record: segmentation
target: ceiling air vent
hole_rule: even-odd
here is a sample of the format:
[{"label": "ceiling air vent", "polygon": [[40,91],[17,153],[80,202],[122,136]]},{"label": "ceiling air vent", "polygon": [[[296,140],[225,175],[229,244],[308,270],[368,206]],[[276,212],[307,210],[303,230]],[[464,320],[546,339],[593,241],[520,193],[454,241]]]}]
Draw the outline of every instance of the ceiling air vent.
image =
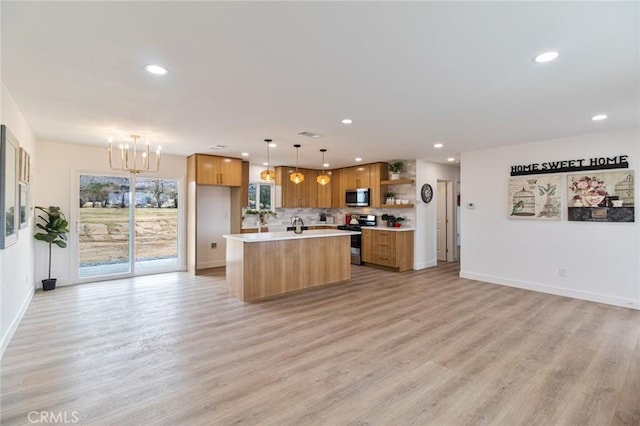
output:
[{"label": "ceiling air vent", "polygon": [[210,147],[208,148],[211,150],[222,150],[228,147],[225,145],[218,144]]},{"label": "ceiling air vent", "polygon": [[314,138],[321,138],[322,136],[322,135],[306,131],[302,131],[297,133],[299,135]]}]

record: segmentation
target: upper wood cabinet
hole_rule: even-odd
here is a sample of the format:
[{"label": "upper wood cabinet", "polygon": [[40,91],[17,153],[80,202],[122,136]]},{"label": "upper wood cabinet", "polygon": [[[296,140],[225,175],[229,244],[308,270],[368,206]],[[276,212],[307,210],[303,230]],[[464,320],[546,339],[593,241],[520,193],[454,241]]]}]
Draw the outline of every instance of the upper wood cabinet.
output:
[{"label": "upper wood cabinet", "polygon": [[318,197],[316,178],[318,174],[316,170],[298,168],[299,172],[304,175],[304,181],[298,184],[291,181],[289,177],[297,168],[291,167],[280,166],[275,168],[276,172],[276,185],[281,187],[281,206],[284,208],[310,208],[317,207],[318,203],[317,197]]},{"label": "upper wood cabinet", "polygon": [[202,154],[195,154],[196,160],[196,184],[230,186],[234,187],[242,185],[242,179],[243,173],[242,164],[242,160],[233,158],[224,157]]},{"label": "upper wood cabinet", "polygon": [[334,170],[332,174],[332,208],[345,208],[345,193],[347,189],[366,188],[370,188],[370,207],[377,208],[381,207],[384,202],[383,196],[386,192],[386,186],[381,184],[381,180],[387,176],[387,163],[374,163],[364,165]]},{"label": "upper wood cabinet", "polygon": [[345,185],[345,189],[366,188],[370,188],[371,184],[370,173],[370,165],[364,165],[358,166],[350,167],[346,169]]},{"label": "upper wood cabinet", "polygon": [[[317,208],[332,208],[332,186],[334,183],[333,175],[330,175],[330,179],[329,183],[325,185],[319,185],[316,180],[317,194]],[[319,170],[316,177],[320,175],[323,172]]]}]

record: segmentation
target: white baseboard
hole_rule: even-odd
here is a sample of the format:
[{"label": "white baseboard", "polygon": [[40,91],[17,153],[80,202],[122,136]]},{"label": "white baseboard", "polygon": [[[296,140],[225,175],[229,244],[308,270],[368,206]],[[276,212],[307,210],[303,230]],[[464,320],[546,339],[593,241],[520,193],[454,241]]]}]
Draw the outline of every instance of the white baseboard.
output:
[{"label": "white baseboard", "polygon": [[218,260],[216,261],[202,262],[197,265],[197,270],[211,268],[222,267],[226,266],[226,261],[224,260]]},{"label": "white baseboard", "polygon": [[564,288],[545,284],[522,281],[464,271],[460,271],[459,277],[463,278],[501,285],[519,288],[544,293],[584,300],[627,308],[640,310],[640,300],[624,298],[603,294]]},{"label": "white baseboard", "polygon": [[0,344],[0,360],[4,355],[4,353],[15,333],[34,295],[35,291],[36,290],[32,290],[21,306],[19,311],[4,336],[2,336],[2,340]]},{"label": "white baseboard", "polygon": [[432,261],[423,262],[414,264],[414,270],[418,270],[427,268],[437,266],[437,260],[430,260]]}]

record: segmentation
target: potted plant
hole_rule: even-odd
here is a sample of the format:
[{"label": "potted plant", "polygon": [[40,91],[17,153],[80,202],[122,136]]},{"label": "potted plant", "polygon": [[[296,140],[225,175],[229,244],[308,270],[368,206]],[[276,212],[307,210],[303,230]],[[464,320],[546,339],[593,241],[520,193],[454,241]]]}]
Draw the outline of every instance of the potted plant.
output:
[{"label": "potted plant", "polygon": [[[257,215],[259,216],[259,220],[261,225],[266,225],[268,221],[268,216],[272,216],[276,217],[277,213],[273,211],[264,209],[246,209],[244,212],[245,215]],[[244,215],[243,218],[244,220]]]},{"label": "potted plant", "polygon": [[394,204],[395,202],[394,197],[395,199],[395,193],[391,192],[387,192],[385,195],[386,199],[385,204]]},{"label": "potted plant", "polygon": [[392,215],[386,214],[381,215],[382,220],[386,221],[387,225],[387,227],[399,227],[401,226],[401,222],[405,220],[405,218],[401,217],[396,217]]},{"label": "potted plant", "polygon": [[51,278],[52,244],[65,249],[67,246],[68,222],[65,216],[61,211],[59,207],[53,206],[46,208],[37,206],[36,209],[44,213],[37,216],[41,223],[36,223],[37,227],[45,232],[39,232],[34,235],[35,240],[43,241],[49,244],[49,254],[48,275],[47,279],[42,280],[43,291],[46,291],[55,289],[57,278]]},{"label": "potted plant", "polygon": [[403,169],[404,165],[403,161],[395,161],[397,162],[389,163],[388,165],[388,169],[391,174],[390,179],[392,180],[396,180],[400,178],[400,173]]}]

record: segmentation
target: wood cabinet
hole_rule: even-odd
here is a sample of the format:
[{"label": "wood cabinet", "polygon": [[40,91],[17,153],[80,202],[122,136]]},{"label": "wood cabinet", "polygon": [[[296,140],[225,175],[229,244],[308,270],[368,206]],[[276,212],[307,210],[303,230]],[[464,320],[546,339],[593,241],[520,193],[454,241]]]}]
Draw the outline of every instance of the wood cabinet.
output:
[{"label": "wood cabinet", "polygon": [[198,240],[203,237],[198,233],[198,192],[203,189],[203,185],[217,185],[229,187],[229,216],[230,234],[241,233],[242,207],[248,205],[249,163],[238,159],[231,159],[201,154],[195,154],[187,157],[187,194],[186,198],[187,212],[187,228],[186,232],[187,246],[187,268],[190,273],[198,274],[199,257],[198,252]]},{"label": "wood cabinet", "polygon": [[350,167],[346,169],[346,174],[345,189],[370,188],[370,165],[363,165],[359,166]]},{"label": "wood cabinet", "polygon": [[370,188],[370,207],[375,208],[381,207],[384,203],[383,197],[386,192],[386,186],[381,185],[382,178],[386,178],[387,172],[387,163],[374,163],[335,170],[332,173],[332,208],[345,208],[345,193],[347,189],[366,188]]},{"label": "wood cabinet", "polygon": [[[321,185],[316,183],[317,187],[317,208],[332,208],[332,185],[334,185],[333,176],[330,175],[330,182],[325,185]],[[323,171],[318,171],[318,177]]]},{"label": "wood cabinet", "polygon": [[242,165],[242,160],[233,158],[224,157],[202,154],[195,154],[196,164],[196,184],[230,186],[234,187],[242,185],[242,176],[243,172]]},{"label": "wood cabinet", "polygon": [[378,230],[362,229],[362,258],[365,263],[373,264],[396,269],[400,272],[408,270],[413,268],[414,255],[413,254],[414,231],[406,231]]},{"label": "wood cabinet", "polygon": [[313,208],[318,207],[318,185],[316,181],[318,171],[310,169],[305,169],[299,168],[298,171],[304,175],[304,181],[298,184],[291,181],[289,175],[297,170],[293,167],[280,166],[275,168],[276,172],[276,185],[281,187],[281,208]]}]

